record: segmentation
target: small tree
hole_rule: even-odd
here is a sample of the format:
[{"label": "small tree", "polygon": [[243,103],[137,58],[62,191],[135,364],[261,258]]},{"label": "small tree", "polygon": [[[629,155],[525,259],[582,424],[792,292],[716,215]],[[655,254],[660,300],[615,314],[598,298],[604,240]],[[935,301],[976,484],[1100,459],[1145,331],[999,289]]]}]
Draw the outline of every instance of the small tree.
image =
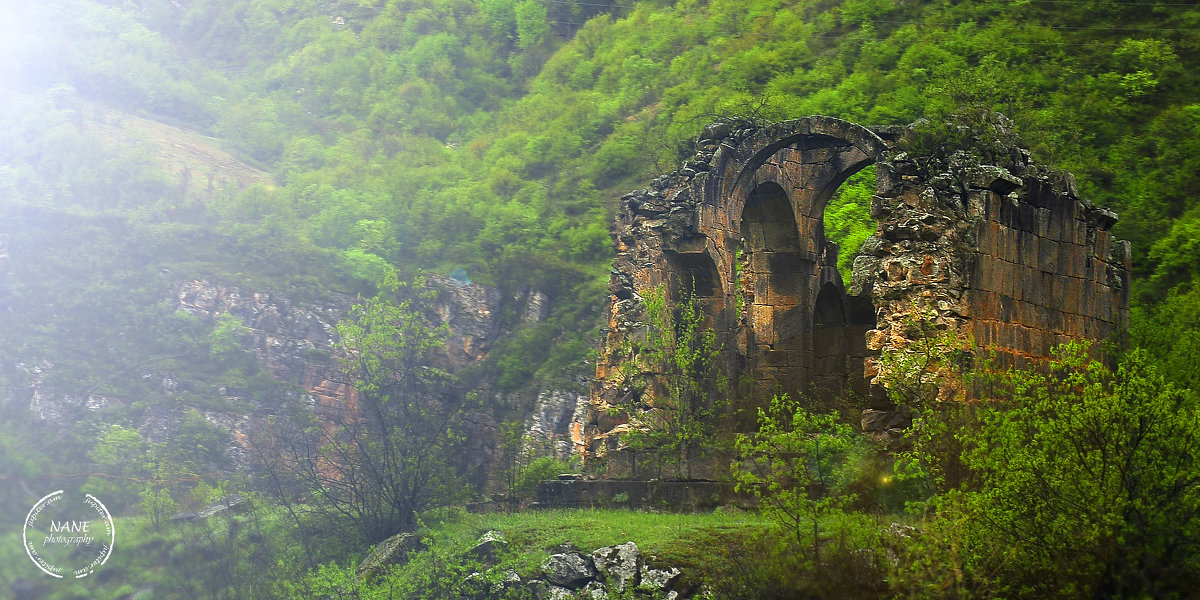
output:
[{"label": "small tree", "polygon": [[499,447],[502,462],[501,473],[501,482],[504,493],[504,499],[510,512],[518,508],[519,500],[517,490],[517,482],[521,474],[529,462],[529,454],[526,450],[522,424],[520,421],[508,421],[501,424],[499,431],[500,442]]},{"label": "small tree", "polygon": [[739,492],[750,493],[759,499],[763,511],[779,524],[785,541],[778,555],[783,569],[797,572],[771,574],[787,585],[813,597],[871,597],[882,584],[878,572],[882,563],[874,551],[878,546],[878,533],[876,524],[844,510],[857,496],[849,490],[859,474],[860,440],[850,425],[839,423],[836,413],[819,414],[808,411],[797,401],[784,395],[773,398],[767,410],[759,408],[758,433],[737,436],[736,445],[740,460],[731,466]]},{"label": "small tree", "polygon": [[88,487],[111,501],[112,506],[117,510],[139,507],[155,530],[160,529],[177,509],[177,499],[201,479],[184,462],[176,459],[168,443],[157,443],[146,440],[136,430],[113,424],[107,427],[89,454],[98,471],[88,480]]},{"label": "small tree", "polygon": [[842,510],[855,497],[844,489],[849,480],[845,465],[854,445],[852,427],[837,421],[836,413],[816,414],[809,412],[786,394],[772,398],[769,410],[759,409],[758,432],[750,435],[739,435],[735,443],[741,460],[732,464],[738,492],[749,492],[761,501],[763,508],[793,536],[800,548],[805,548],[813,563],[820,563],[821,527],[825,518],[833,512]]},{"label": "small tree", "polygon": [[985,365],[974,365],[975,350],[970,339],[956,330],[937,328],[934,323],[936,313],[914,306],[915,317],[904,323],[905,337],[912,341],[906,348],[885,350],[879,358],[879,376],[894,404],[911,414],[912,422],[905,432],[905,445],[896,452],[896,473],[900,479],[917,483],[927,497],[959,487],[970,480],[971,475],[961,461],[962,445],[961,434],[974,428],[974,408],[967,398],[967,390],[974,386],[981,386],[989,376]]},{"label": "small tree", "polygon": [[[415,527],[417,512],[466,496],[465,480],[451,463],[454,447],[460,438],[461,402],[453,399],[446,374],[428,365],[429,353],[443,344],[444,326],[433,327],[418,306],[433,299],[420,276],[410,284],[402,284],[393,276],[385,276],[378,295],[356,304],[337,328],[343,346],[339,369],[351,391],[342,404],[311,415],[303,430],[281,428],[271,441],[272,453],[259,453],[277,463],[266,470],[275,478],[289,479],[311,493],[315,508],[327,517],[343,518],[353,524],[364,541],[373,542]],[[271,483],[279,491],[291,489],[295,486],[281,480]]]},{"label": "small tree", "polygon": [[1149,362],[1145,350],[1134,350],[1114,371],[1088,356],[1087,345],[1074,342],[1058,348],[1049,374],[1015,373],[1010,376],[1011,402],[985,411],[979,436],[971,439],[963,460],[982,475],[982,490],[970,497],[992,542],[1013,548],[1014,558],[1003,566],[1005,578],[1022,597],[1139,598],[1190,597],[1200,579],[1200,412],[1195,391],[1182,391],[1165,382]]},{"label": "small tree", "polygon": [[677,475],[686,478],[691,477],[693,464],[709,455],[719,447],[718,420],[725,405],[726,381],[718,365],[719,348],[715,333],[702,327],[705,314],[690,293],[672,311],[663,288],[659,287],[645,296],[645,320],[647,327],[644,340],[637,348],[624,370],[634,372],[632,385],[639,390],[644,409],[636,417],[638,426],[626,437],[633,451],[646,451],[658,465],[672,464]]}]

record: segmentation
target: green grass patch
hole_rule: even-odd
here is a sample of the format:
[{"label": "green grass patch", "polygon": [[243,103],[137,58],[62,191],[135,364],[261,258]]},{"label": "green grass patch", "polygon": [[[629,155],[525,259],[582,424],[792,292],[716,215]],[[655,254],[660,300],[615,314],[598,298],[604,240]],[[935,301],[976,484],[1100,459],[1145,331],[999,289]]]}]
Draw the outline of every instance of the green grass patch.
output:
[{"label": "green grass patch", "polygon": [[680,514],[608,509],[560,509],[506,514],[453,514],[440,521],[426,521],[431,537],[439,544],[449,544],[459,551],[469,550],[481,534],[490,530],[502,531],[510,543],[511,557],[504,566],[524,575],[533,573],[549,555],[548,549],[571,543],[584,552],[634,541],[650,564],[677,567],[684,571],[711,567],[712,548],[748,544],[774,527],[773,521],[758,514],[738,511]]}]

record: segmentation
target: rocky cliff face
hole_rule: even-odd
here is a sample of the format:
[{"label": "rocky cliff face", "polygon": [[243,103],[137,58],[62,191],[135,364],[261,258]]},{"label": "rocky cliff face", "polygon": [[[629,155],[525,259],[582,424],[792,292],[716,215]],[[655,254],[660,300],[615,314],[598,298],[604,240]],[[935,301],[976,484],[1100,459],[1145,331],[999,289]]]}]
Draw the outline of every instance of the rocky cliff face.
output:
[{"label": "rocky cliff face", "polygon": [[[334,368],[338,341],[335,325],[347,312],[355,299],[347,294],[329,294],[317,301],[297,301],[273,291],[249,291],[209,281],[187,280],[174,284],[169,300],[179,309],[212,324],[223,315],[233,315],[245,328],[238,342],[267,376],[267,390],[260,381],[253,391],[239,384],[185,382],[176,372],[155,370],[152,365],[126,376],[155,381],[167,398],[176,398],[176,402],[156,403],[145,410],[136,426],[148,439],[161,440],[172,434],[189,408],[189,394],[206,395],[206,406],[231,407],[222,409],[197,407],[209,422],[232,435],[227,454],[238,469],[249,465],[247,444],[272,416],[286,412],[288,406],[334,406],[345,398],[347,389]],[[435,366],[454,373],[463,373],[484,363],[495,343],[508,333],[500,318],[503,302],[515,302],[523,324],[543,320],[550,306],[547,297],[537,290],[525,290],[514,298],[505,299],[497,288],[431,275],[428,283],[438,293],[426,310],[449,329],[445,345],[434,358]],[[493,403],[515,408],[527,416],[527,434],[540,446],[563,456],[572,453],[570,424],[587,400],[581,394],[557,390],[534,391],[528,396],[495,398]],[[64,426],[74,421],[82,411],[102,414],[107,409],[128,406],[140,399],[60,393],[43,385],[41,373],[53,366],[27,367],[32,384],[25,395],[29,408],[41,421]],[[477,467],[489,466],[496,447],[496,421],[486,410],[473,415],[472,455]],[[487,398],[494,397],[487,374],[474,373],[465,384]]]}]

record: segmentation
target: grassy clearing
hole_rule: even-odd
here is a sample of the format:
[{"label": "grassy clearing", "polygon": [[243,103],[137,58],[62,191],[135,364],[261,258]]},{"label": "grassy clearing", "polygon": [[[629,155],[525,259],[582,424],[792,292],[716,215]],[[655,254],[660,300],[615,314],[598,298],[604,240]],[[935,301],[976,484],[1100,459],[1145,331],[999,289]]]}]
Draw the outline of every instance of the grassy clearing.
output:
[{"label": "grassy clearing", "polygon": [[426,521],[433,538],[469,548],[481,534],[489,530],[499,530],[507,537],[513,550],[521,556],[517,570],[522,566],[539,564],[549,553],[545,550],[564,544],[573,544],[584,551],[634,541],[650,562],[682,568],[703,566],[711,555],[710,544],[728,545],[732,541],[748,541],[772,528],[774,523],[761,515],[737,511],[719,511],[711,513],[681,514],[599,509],[571,510],[564,509],[501,514],[455,514],[440,522]]}]

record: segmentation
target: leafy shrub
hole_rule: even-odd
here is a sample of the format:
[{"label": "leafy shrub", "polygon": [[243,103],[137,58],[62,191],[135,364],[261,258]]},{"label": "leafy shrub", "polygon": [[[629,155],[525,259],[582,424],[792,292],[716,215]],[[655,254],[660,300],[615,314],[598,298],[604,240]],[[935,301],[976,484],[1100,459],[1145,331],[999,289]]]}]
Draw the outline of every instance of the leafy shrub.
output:
[{"label": "leafy shrub", "polygon": [[1020,372],[1008,375],[1008,399],[982,408],[980,432],[965,439],[964,464],[979,474],[979,491],[950,493],[939,500],[932,520],[897,578],[906,593],[917,594],[943,586],[947,597],[1098,598],[1187,597],[1200,575],[1200,455],[1200,411],[1194,391],[1182,391],[1167,383],[1139,349],[1127,355],[1114,371],[1088,355],[1087,345],[1072,343],[1059,347],[1048,373]]}]

